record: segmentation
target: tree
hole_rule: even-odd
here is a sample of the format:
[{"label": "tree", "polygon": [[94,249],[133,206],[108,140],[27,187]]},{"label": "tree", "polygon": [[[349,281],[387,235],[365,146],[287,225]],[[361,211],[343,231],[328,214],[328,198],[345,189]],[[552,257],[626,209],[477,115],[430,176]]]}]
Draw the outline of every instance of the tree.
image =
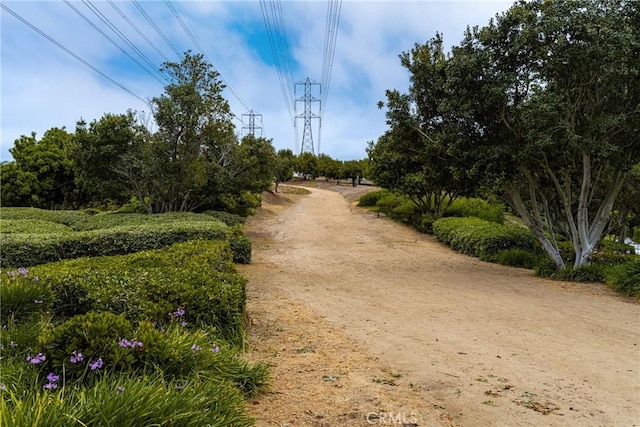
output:
[{"label": "tree", "polygon": [[297,156],[296,161],[296,172],[302,175],[305,180],[312,178],[318,177],[317,162],[317,157],[313,153],[309,152],[304,152]]},{"label": "tree", "polygon": [[614,213],[613,229],[619,242],[624,242],[630,231],[636,226],[640,226],[640,163],[637,163],[632,169],[627,176],[622,189],[614,207]]},{"label": "tree", "polygon": [[275,192],[278,193],[278,187],[279,183],[283,183],[292,179],[296,160],[292,150],[288,149],[282,149],[277,152],[276,158],[274,174],[275,178]]},{"label": "tree", "polygon": [[144,178],[139,174],[135,174],[133,183],[126,179],[127,174],[117,173],[123,169],[132,166],[121,164],[125,162],[131,162],[133,157],[140,157],[141,145],[149,140],[149,133],[145,127],[139,124],[133,112],[129,111],[125,114],[106,114],[99,120],[92,121],[89,125],[83,120],[78,121],[75,134],[72,153],[76,168],[76,183],[82,191],[85,202],[103,202],[108,199],[118,203],[124,203],[132,197],[132,184],[138,182],[146,182],[149,178]]},{"label": "tree", "polygon": [[75,201],[74,166],[70,154],[71,135],[63,128],[53,128],[46,131],[41,139],[37,140],[35,133],[30,136],[22,136],[14,142],[14,147],[9,150],[14,158],[14,162],[2,166],[2,201],[4,206],[27,206],[52,209],[66,207],[74,207]]},{"label": "tree", "polygon": [[456,148],[472,157],[469,167],[481,171],[485,181],[500,185],[509,203],[527,224],[560,269],[567,268],[557,245],[560,238],[571,241],[575,254],[574,267],[585,265],[607,229],[612,209],[630,168],[640,158],[640,15],[636,2],[620,0],[535,0],[527,2],[519,2],[484,28],[468,30],[463,42],[454,49],[446,67],[449,95],[444,104],[444,120],[451,123],[462,123],[468,134],[456,142]]},{"label": "tree", "polygon": [[235,163],[239,167],[233,178],[233,185],[237,187],[241,190],[259,193],[270,189],[274,179],[276,164],[276,152],[270,140],[262,137],[255,137],[251,135],[247,135],[242,140],[237,151],[238,158]]},{"label": "tree", "polygon": [[[458,197],[473,194],[479,185],[473,174],[475,169],[467,167],[464,154],[455,150],[457,140],[466,137],[464,126],[453,120],[445,120],[444,106],[451,95],[449,87],[449,77],[446,72],[449,62],[442,48],[442,39],[439,34],[424,45],[417,45],[410,51],[400,55],[401,63],[411,74],[411,85],[408,93],[403,94],[395,90],[387,91],[387,123],[390,129],[375,142],[370,142],[367,150],[369,157],[369,170],[372,178],[378,185],[405,193],[423,213],[428,213],[436,217],[440,216],[446,207]],[[381,101],[379,107],[385,107]]]}]

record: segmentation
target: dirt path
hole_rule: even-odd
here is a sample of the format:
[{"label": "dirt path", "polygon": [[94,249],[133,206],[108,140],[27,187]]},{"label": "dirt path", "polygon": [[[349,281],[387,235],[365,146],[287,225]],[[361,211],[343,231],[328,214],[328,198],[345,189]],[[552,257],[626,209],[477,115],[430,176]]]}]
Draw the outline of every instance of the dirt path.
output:
[{"label": "dirt path", "polygon": [[252,408],[259,425],[345,425],[578,426],[640,426],[640,304],[617,296],[601,286],[563,283],[534,278],[530,271],[494,265],[452,252],[434,239],[355,207],[337,192],[311,188],[312,193],[287,204],[285,199],[273,199],[246,227],[254,243],[254,263],[241,269],[248,278],[252,357],[273,363],[272,393],[257,398]]}]

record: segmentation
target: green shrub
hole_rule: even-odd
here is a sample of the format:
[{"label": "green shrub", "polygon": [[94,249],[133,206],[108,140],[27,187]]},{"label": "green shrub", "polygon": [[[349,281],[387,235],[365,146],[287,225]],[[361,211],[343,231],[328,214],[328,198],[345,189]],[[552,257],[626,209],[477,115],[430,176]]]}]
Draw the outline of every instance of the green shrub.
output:
[{"label": "green shrub", "polygon": [[2,305],[0,312],[0,319],[3,325],[14,322],[21,322],[31,318],[36,318],[51,309],[53,301],[53,295],[49,287],[36,276],[32,272],[30,275],[26,268],[21,268],[16,271],[8,271],[0,273],[0,301]]},{"label": "green shrub", "polygon": [[539,257],[538,261],[534,267],[534,273],[536,276],[543,277],[555,278],[559,271],[557,264],[553,260],[548,254],[544,253],[543,255]]},{"label": "green shrub", "polygon": [[358,201],[358,205],[364,207],[375,207],[379,199],[389,194],[389,190],[383,189],[378,190],[370,192],[365,194],[360,197]]},{"label": "green shrub", "polygon": [[34,208],[16,207],[2,207],[0,210],[0,218],[4,219],[14,219],[23,220],[27,219],[32,220],[37,220],[57,223],[72,226],[78,221],[88,215],[80,211],[60,210],[47,210]]},{"label": "green shrub", "polygon": [[[86,374],[88,364],[101,360],[103,365],[93,371],[97,373],[107,370],[111,371],[126,369],[135,363],[135,357],[119,345],[119,341],[133,336],[133,327],[130,321],[123,316],[107,312],[90,312],[86,314],[76,316],[44,333],[40,338],[40,344],[44,350],[46,358],[42,369],[63,372],[71,378]],[[79,361],[70,361],[79,354],[83,355]]]},{"label": "green shrub", "polygon": [[456,198],[444,212],[443,217],[476,217],[490,222],[494,222],[500,224],[504,224],[504,207],[500,205],[493,205],[481,199],[475,198]]},{"label": "green shrub", "polygon": [[63,224],[48,221],[29,219],[4,219],[0,219],[0,233],[5,234],[21,233],[32,234],[62,233],[71,232],[72,228]]},{"label": "green shrub", "polygon": [[490,257],[490,261],[504,265],[510,266],[521,267],[529,269],[533,269],[539,264],[540,254],[525,249],[513,248],[500,251]]},{"label": "green shrub", "polygon": [[190,325],[205,325],[215,327],[224,338],[238,342],[241,336],[242,324],[246,295],[246,280],[236,272],[232,262],[232,255],[227,242],[213,241],[193,241],[175,245],[165,249],[112,257],[84,258],[39,266],[31,269],[40,276],[40,281],[50,287],[54,295],[53,312],[55,316],[66,318],[91,311],[105,311],[123,315],[131,321],[149,320],[159,323],[166,323],[172,318],[170,314],[181,308],[186,312],[180,319]]},{"label": "green shrub", "polygon": [[77,231],[85,231],[103,229],[126,226],[147,226],[152,225],[197,222],[222,222],[212,216],[187,212],[177,213],[149,214],[131,213],[105,212],[91,216],[87,216],[77,221],[72,228]]},{"label": "green shrub", "polygon": [[608,267],[622,264],[635,259],[638,257],[635,253],[634,247],[621,242],[616,242],[612,239],[606,238],[601,241],[599,246],[592,254],[592,262],[600,264]]},{"label": "green shrub", "polygon": [[608,270],[606,276],[606,280],[607,284],[617,291],[629,296],[636,297],[640,297],[640,260],[636,259],[635,261],[631,261],[614,267]]},{"label": "green shrub", "polygon": [[210,210],[202,213],[203,215],[207,215],[212,217],[222,222],[231,227],[242,224],[246,221],[246,217],[243,217],[239,215],[227,212]]},{"label": "green shrub", "polygon": [[640,226],[638,227],[634,227],[633,231],[632,240],[637,243],[640,243]]},{"label": "green shrub", "polygon": [[521,249],[531,251],[537,251],[539,247],[538,243],[531,232],[527,228],[499,224],[482,220],[478,218],[443,218],[433,223],[433,230],[437,238],[457,251],[479,257],[485,260],[489,260],[498,253],[507,249]]},{"label": "green shrub", "polygon": [[[32,266],[61,260],[86,256],[99,256],[125,254],[144,250],[161,248],[180,242],[198,239],[223,240],[242,240],[242,235],[218,221],[184,221],[167,224],[152,224],[144,226],[124,226],[105,229],[61,234],[34,235],[22,234],[12,234],[4,236],[0,263],[3,267]],[[247,259],[247,248],[245,242],[241,241],[233,246],[243,251],[238,255],[240,259]]]},{"label": "green shrub", "polygon": [[564,270],[559,270],[556,274],[555,278],[565,281],[582,282],[604,282],[606,267],[600,264],[590,264],[588,265],[584,265],[576,268],[570,267]]}]

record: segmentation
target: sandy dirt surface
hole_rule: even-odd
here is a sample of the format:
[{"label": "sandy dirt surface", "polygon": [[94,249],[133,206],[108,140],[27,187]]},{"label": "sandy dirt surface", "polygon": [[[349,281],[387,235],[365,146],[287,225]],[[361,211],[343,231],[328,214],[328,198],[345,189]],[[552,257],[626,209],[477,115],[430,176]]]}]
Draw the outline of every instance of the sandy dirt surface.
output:
[{"label": "sandy dirt surface", "polygon": [[272,364],[271,389],[249,404],[259,426],[356,426],[379,425],[437,426],[640,426],[640,305],[634,300],[620,297],[601,285],[557,282],[534,277],[529,270],[493,265],[452,251],[433,238],[354,206],[353,200],[367,188],[312,184],[331,189],[310,188],[311,194],[298,196],[290,186],[287,193],[266,198],[263,208],[244,228],[254,243],[253,264],[239,268],[248,279],[249,357]]}]

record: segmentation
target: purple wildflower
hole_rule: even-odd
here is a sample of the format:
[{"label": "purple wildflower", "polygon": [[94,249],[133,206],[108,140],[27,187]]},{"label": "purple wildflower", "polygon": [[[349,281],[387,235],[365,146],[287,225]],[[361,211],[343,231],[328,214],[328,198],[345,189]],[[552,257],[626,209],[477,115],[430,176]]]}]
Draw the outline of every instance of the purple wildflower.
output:
[{"label": "purple wildflower", "polygon": [[181,317],[185,315],[185,310],[182,308],[178,308],[177,310],[171,313],[170,312],[170,316],[175,317]]},{"label": "purple wildflower", "polygon": [[126,389],[122,386],[118,386],[117,389],[118,392],[121,393]]},{"label": "purple wildflower", "polygon": [[193,344],[191,347],[192,352],[200,351],[201,349],[202,348],[198,345],[197,344]]},{"label": "purple wildflower", "polygon": [[91,371],[94,371],[98,369],[102,368],[103,364],[102,358],[100,357],[95,361],[91,363],[90,364],[89,366]]},{"label": "purple wildflower", "polygon": [[14,271],[10,271],[7,273],[10,277],[11,275],[11,278],[15,278],[17,275],[18,274]]},{"label": "purple wildflower", "polygon": [[46,356],[41,353],[36,354],[38,355],[31,357],[33,356],[28,355],[26,359],[29,363],[37,365],[46,360]]},{"label": "purple wildflower", "polygon": [[182,391],[184,387],[183,385],[179,384],[178,385],[177,384],[175,388],[176,390],[177,391]]},{"label": "purple wildflower", "polygon": [[13,320],[14,325],[15,323],[16,325],[19,321],[19,319],[15,318]]},{"label": "purple wildflower", "polygon": [[73,364],[75,364],[83,361],[84,359],[82,353],[79,353],[75,351],[73,351],[71,356],[70,358],[70,362]]},{"label": "purple wildflower", "polygon": [[55,383],[49,382],[42,387],[45,389],[57,389],[57,384]]},{"label": "purple wildflower", "polygon": [[57,382],[59,378],[59,376],[52,372],[50,372],[46,377],[49,382]]},{"label": "purple wildflower", "polygon": [[2,391],[6,390],[6,387],[4,383],[0,383],[0,391]]},{"label": "purple wildflower", "polygon": [[18,273],[24,276],[26,276],[28,274],[28,270],[26,268],[22,267],[21,267],[17,269]]},{"label": "purple wildflower", "polygon": [[187,323],[186,321],[183,321],[179,324],[183,327],[186,327]]},{"label": "purple wildflower", "polygon": [[220,351],[219,347],[215,344],[214,343],[211,349],[212,352],[217,353]]},{"label": "purple wildflower", "polygon": [[132,339],[134,340],[130,341],[126,339],[123,339],[118,343],[120,347],[125,348],[132,348],[139,347],[139,348],[143,347],[143,343],[142,342],[137,340],[138,339]]}]

